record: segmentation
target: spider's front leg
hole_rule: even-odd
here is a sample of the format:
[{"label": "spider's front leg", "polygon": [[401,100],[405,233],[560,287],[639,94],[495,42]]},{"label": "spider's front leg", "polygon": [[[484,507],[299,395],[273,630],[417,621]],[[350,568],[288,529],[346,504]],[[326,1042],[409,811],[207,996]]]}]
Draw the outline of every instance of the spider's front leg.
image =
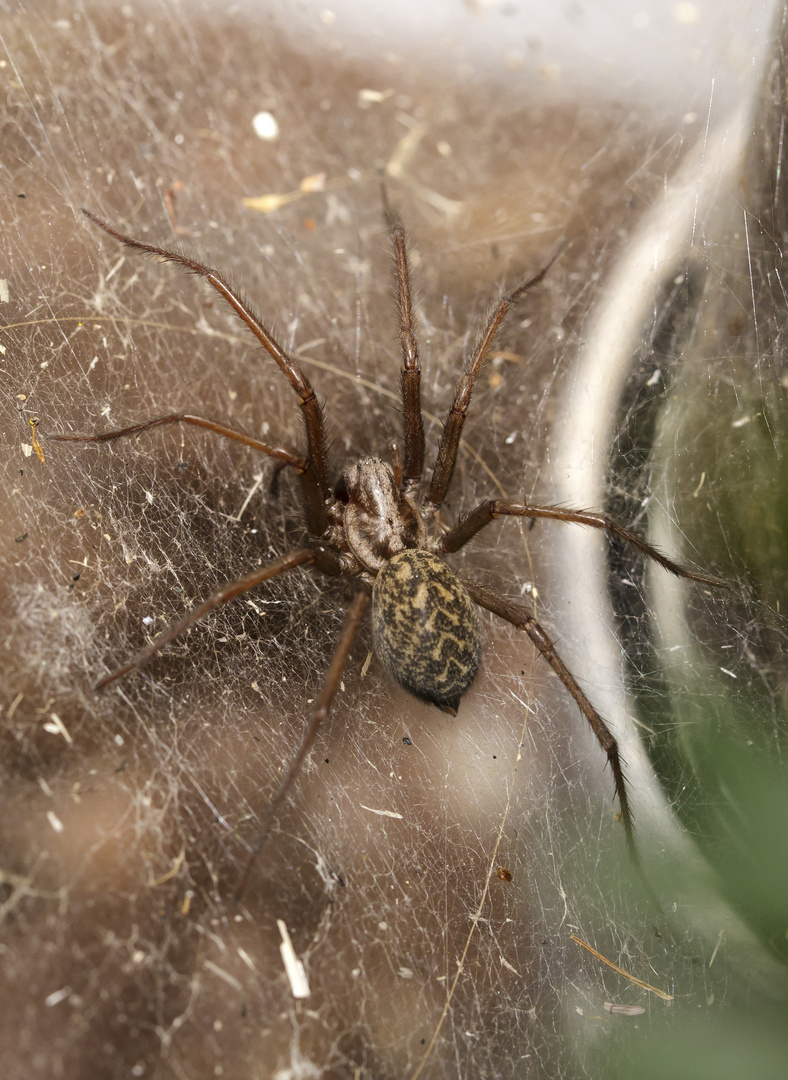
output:
[{"label": "spider's front leg", "polygon": [[511,603],[496,593],[463,578],[463,584],[473,601],[526,633],[574,699],[606,755],[613,774],[616,795],[618,799],[629,851],[634,861],[638,861],[631,808],[618,743],[610,729],[594,707],[557,652],[552,641],[533,615],[518,605]]},{"label": "spider's front leg", "polygon": [[[313,536],[318,537],[324,533],[328,523],[326,506],[332,496],[328,479],[327,444],[322,408],[306,375],[272,335],[259,317],[239,294],[217,271],[186,255],[139,240],[120,232],[83,207],[83,213],[104,232],[127,247],[153,256],[203,278],[209,283],[260,342],[285,376],[299,398],[305,427],[307,449],[305,466],[296,465],[302,481],[302,491],[308,527]],[[106,434],[98,439],[79,437],[86,441],[101,441],[160,424],[178,421],[194,423],[257,448],[284,461],[281,454],[274,453],[258,440],[252,442],[248,436],[199,417],[192,417],[188,414],[173,414],[136,427]],[[292,458],[299,460],[298,455],[290,454]],[[295,459],[285,463],[295,465]]]},{"label": "spider's front leg", "polygon": [[421,481],[424,462],[424,434],[421,404],[421,371],[418,344],[414,330],[409,264],[404,226],[389,205],[384,187],[383,194],[386,216],[389,226],[395,265],[400,331],[400,348],[402,357],[401,382],[402,411],[404,426],[404,460],[398,484],[407,493],[414,491]]},{"label": "spider's front leg", "polygon": [[511,306],[531,289],[542,281],[562,249],[563,244],[559,244],[548,261],[538,273],[501,298],[493,308],[472,355],[456,388],[454,400],[445,422],[435,466],[424,504],[434,510],[442,505],[446,497],[455,469],[462,431],[476,384],[497,334]]}]

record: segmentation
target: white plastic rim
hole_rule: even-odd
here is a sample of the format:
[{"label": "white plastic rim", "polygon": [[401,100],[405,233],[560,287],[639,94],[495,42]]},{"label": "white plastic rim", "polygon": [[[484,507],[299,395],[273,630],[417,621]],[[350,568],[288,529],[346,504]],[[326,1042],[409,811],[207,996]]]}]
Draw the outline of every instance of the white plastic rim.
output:
[{"label": "white plastic rim", "polygon": [[[689,151],[678,173],[665,190],[664,200],[646,215],[602,287],[599,301],[588,325],[585,344],[578,355],[575,373],[567,386],[554,429],[559,440],[551,460],[551,489],[560,505],[600,508],[605,502],[609,448],[614,440],[619,400],[641,345],[643,331],[652,318],[654,301],[663,285],[682,269],[693,241],[697,222],[712,209],[719,195],[738,182],[750,130],[751,101],[747,101],[725,122],[710,131]],[[635,814],[641,836],[658,831],[661,842],[682,846],[687,841],[674,819],[639,738],[628,705],[620,647],[606,584],[606,537],[595,530],[563,528],[555,535],[555,566],[560,579],[554,595],[572,598],[562,609],[561,624],[568,639],[579,644],[572,669],[593,692],[595,702],[618,738],[631,783]],[[686,583],[666,575],[657,593],[666,612],[682,610]],[[677,549],[667,519],[659,524],[658,542],[666,552]]]}]

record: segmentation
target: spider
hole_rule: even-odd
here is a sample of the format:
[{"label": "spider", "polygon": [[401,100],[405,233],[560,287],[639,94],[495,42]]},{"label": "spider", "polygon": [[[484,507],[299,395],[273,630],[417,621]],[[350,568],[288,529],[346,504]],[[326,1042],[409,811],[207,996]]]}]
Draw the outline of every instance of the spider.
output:
[{"label": "spider", "polygon": [[394,257],[402,369],[403,448],[393,447],[391,463],[372,456],[351,464],[337,485],[332,487],[323,413],[310,381],[246,303],[218,272],[187,256],[125,235],[85,209],[83,213],[105,233],[129,248],[146,253],[206,279],[264,347],[295,391],[303,414],[306,442],[304,452],[268,443],[210,418],[187,412],[173,412],[95,435],[56,433],[50,439],[102,444],[166,425],[187,423],[242,443],[276,460],[278,469],[291,468],[299,479],[306,535],[304,545],[219,589],[136,655],[96,683],[97,690],[134,671],[209,612],[270,579],[302,568],[353,580],[353,593],[333,656],[298,749],[261,818],[257,836],[236,889],[236,898],[242,894],[254,859],[259,854],[330,709],[350,650],[369,610],[376,654],[394,681],[417,698],[455,716],[480,667],[483,635],[476,607],[485,608],[527,635],[574,699],[608,759],[630,854],[636,857],[632,811],[617,740],[557,652],[552,641],[530,610],[470,580],[458,578],[445,561],[498,518],[540,518],[589,526],[620,538],[673,574],[707,585],[722,585],[721,580],[682,567],[604,513],[496,499],[485,500],[446,529],[436,520],[452,483],[461,435],[475,386],[497,334],[511,306],[544,279],[560,248],[539,272],[497,299],[459,381],[440,439],[435,465],[423,494],[425,443],[421,403],[421,369],[414,323],[405,229],[384,196],[384,207]]}]

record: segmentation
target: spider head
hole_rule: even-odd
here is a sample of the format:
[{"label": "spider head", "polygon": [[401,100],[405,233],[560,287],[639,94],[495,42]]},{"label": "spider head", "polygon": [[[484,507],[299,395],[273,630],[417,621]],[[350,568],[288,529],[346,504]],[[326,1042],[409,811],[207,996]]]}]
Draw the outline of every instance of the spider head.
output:
[{"label": "spider head", "polygon": [[346,539],[352,552],[367,570],[377,572],[392,556],[405,549],[422,547],[426,540],[426,531],[422,518],[411,499],[398,489],[391,466],[379,459],[367,458],[356,462],[343,475],[348,498],[344,519]]}]

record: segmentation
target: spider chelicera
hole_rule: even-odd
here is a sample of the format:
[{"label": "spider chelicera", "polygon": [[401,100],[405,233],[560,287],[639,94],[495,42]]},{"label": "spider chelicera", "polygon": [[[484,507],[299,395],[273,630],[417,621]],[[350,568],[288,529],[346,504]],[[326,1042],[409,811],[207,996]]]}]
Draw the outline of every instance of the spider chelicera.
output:
[{"label": "spider chelicera", "polygon": [[222,275],[192,258],[124,235],[85,209],[89,220],[127,247],[156,256],[205,278],[263,345],[297,393],[304,418],[306,448],[304,453],[267,443],[212,419],[186,412],[173,412],[125,427],[93,435],[60,433],[48,436],[52,440],[103,443],[178,422],[198,426],[261,451],[298,475],[307,537],[303,545],[242,578],[228,583],[165,631],[134,658],[98,681],[98,689],[133,671],[213,609],[272,578],[308,566],[328,575],[349,577],[356,584],[333,657],[298,750],[261,819],[260,830],[235,893],[241,894],[252,866],[332,704],[349,653],[370,605],[375,652],[393,679],[414,696],[454,715],[478,672],[482,649],[482,632],[475,605],[485,608],[526,633],[568,690],[590,726],[610,764],[629,850],[635,853],[632,814],[617,740],[558,654],[550,638],[529,610],[470,580],[458,578],[444,561],[499,517],[544,518],[602,529],[630,544],[674,574],[708,585],[724,585],[720,580],[685,569],[603,513],[493,499],[482,502],[446,529],[436,519],[452,481],[462,432],[473,391],[497,333],[511,305],[542,280],[557,254],[536,274],[497,301],[461,377],[441,435],[436,462],[426,490],[421,494],[425,454],[418,345],[414,330],[406,236],[401,222],[386,204],[386,212],[395,262],[402,360],[401,391],[404,426],[402,453],[395,448],[392,463],[367,457],[347,467],[340,485],[331,486],[326,433],[320,404],[307,377]]}]

